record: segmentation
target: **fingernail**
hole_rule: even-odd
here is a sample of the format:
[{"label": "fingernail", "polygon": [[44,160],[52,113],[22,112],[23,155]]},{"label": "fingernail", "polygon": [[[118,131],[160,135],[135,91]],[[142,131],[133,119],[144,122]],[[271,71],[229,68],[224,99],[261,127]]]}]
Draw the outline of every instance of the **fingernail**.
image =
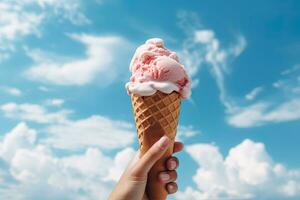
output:
[{"label": "fingernail", "polygon": [[176,162],[172,160],[171,162],[170,160],[170,166],[171,170],[175,169],[177,165],[177,163]]},{"label": "fingernail", "polygon": [[169,174],[163,173],[161,174],[160,175],[160,179],[163,181],[168,181],[170,178]]},{"label": "fingernail", "polygon": [[167,136],[163,136],[159,141],[159,147],[163,150],[168,146],[169,142],[169,138]]},{"label": "fingernail", "polygon": [[174,190],[174,186],[170,184],[171,185],[168,185],[169,190],[172,191]]}]

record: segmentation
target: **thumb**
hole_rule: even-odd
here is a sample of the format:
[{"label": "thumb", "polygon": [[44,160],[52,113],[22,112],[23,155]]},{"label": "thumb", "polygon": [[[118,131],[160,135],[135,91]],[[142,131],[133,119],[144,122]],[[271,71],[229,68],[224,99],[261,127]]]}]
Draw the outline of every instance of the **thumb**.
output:
[{"label": "thumb", "polygon": [[136,165],[133,174],[134,172],[134,176],[139,177],[147,176],[148,173],[155,163],[161,158],[168,148],[169,144],[170,144],[170,140],[167,136],[163,136],[143,155]]}]

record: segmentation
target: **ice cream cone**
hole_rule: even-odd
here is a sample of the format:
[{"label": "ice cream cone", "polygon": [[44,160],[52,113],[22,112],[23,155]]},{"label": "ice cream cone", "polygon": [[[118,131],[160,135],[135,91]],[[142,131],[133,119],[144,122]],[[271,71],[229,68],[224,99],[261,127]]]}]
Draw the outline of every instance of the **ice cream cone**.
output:
[{"label": "ice cream cone", "polygon": [[148,195],[151,200],[165,200],[168,194],[164,184],[158,181],[157,178],[158,173],[166,170],[165,165],[165,160],[171,156],[173,152],[173,146],[176,134],[180,108],[181,98],[180,93],[174,92],[167,94],[157,91],[156,93],[150,96],[139,96],[135,94],[131,94],[133,108],[135,121],[139,140],[141,155],[145,154],[150,147],[163,136],[166,135],[171,139],[172,143],[167,151],[161,159],[155,164],[151,170],[148,175],[148,182],[146,190]]}]

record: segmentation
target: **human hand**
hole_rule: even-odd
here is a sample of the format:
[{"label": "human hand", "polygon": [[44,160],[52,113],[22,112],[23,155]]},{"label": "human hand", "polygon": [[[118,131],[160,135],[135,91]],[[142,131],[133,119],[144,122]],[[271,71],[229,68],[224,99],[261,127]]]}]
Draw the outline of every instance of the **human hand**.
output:
[{"label": "human hand", "polygon": [[[141,157],[139,152],[127,167],[119,181],[110,196],[108,200],[149,200],[145,192],[147,181],[147,177],[149,172],[152,167],[163,155],[167,150],[170,144],[170,139],[166,136],[164,136],[158,141]],[[167,170],[159,173],[157,176],[158,180],[166,185],[166,189],[169,194],[174,194],[177,190],[177,186],[176,181],[177,177],[177,173],[175,170],[179,165],[179,160],[175,157],[170,157],[165,164]],[[174,149],[173,153],[180,152],[183,148],[183,144],[179,142],[174,142]]]}]

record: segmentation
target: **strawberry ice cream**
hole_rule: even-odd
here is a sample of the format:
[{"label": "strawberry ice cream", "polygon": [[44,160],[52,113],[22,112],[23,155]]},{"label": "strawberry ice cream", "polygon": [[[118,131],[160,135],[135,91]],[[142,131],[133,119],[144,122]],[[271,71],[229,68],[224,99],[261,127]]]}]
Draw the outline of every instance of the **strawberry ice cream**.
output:
[{"label": "strawberry ice cream", "polygon": [[160,91],[164,93],[169,94],[175,91],[181,94],[182,98],[188,98],[190,95],[190,90],[191,83],[189,78],[185,70],[183,65],[180,64],[179,59],[176,53],[169,50],[164,47],[163,39],[154,38],[146,41],[146,43],[138,47],[134,55],[130,64],[130,70],[132,74],[130,81],[126,85],[129,94],[132,93],[136,94],[140,96],[150,96],[157,92],[155,91]]}]

